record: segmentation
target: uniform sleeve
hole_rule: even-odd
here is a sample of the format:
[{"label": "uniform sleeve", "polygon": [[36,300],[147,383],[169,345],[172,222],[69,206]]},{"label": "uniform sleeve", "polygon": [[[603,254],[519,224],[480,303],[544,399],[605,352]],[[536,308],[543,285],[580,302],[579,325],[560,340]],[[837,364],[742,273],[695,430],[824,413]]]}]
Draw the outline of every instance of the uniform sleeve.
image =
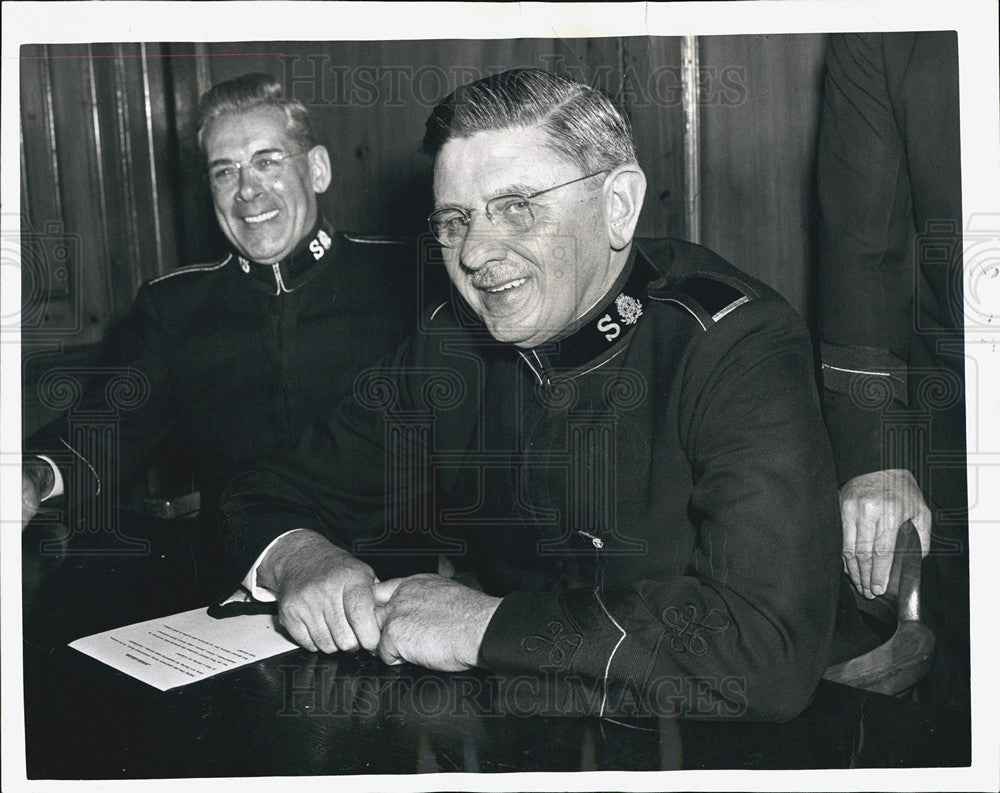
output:
[{"label": "uniform sleeve", "polygon": [[[550,669],[595,685],[602,695],[592,700],[595,712],[607,716],[626,703],[642,712],[712,718],[789,719],[805,707],[825,667],[832,639],[839,584],[839,524],[832,460],[820,414],[807,334],[789,308],[775,300],[759,299],[733,312],[703,334],[685,364],[685,389],[680,412],[681,434],[695,476],[689,507],[698,525],[696,549],[685,575],[593,590],[575,589],[562,593],[516,593],[504,599],[487,629],[482,649],[483,662],[494,671],[540,673]],[[537,652],[540,641],[560,652]]]},{"label": "uniform sleeve", "polygon": [[[387,516],[399,503],[416,497],[419,485],[412,483],[410,488],[391,489],[387,485],[387,417],[396,411],[406,413],[413,401],[412,391],[419,393],[419,359],[413,354],[417,344],[411,337],[383,361],[360,374],[353,393],[327,415],[314,419],[299,441],[279,449],[259,466],[242,472],[231,480],[221,501],[220,518],[225,546],[225,587],[231,591],[243,579],[266,547],[283,533],[295,529],[310,529],[357,556],[356,542],[375,538],[385,525]],[[416,459],[427,453],[413,437],[407,455]]]},{"label": "uniform sleeve", "polygon": [[906,151],[889,91],[884,54],[885,40],[881,34],[838,34],[830,36],[818,146],[817,181],[820,216],[819,317],[822,343],[823,400],[840,482],[883,467],[880,422],[882,408],[896,399],[905,405],[907,337],[913,322],[912,205]]},{"label": "uniform sleeve", "polygon": [[69,407],[65,413],[29,437],[24,444],[24,454],[47,456],[55,463],[64,482],[66,504],[73,514],[89,502],[109,508],[116,507],[109,495],[117,492],[117,483],[126,480],[144,464],[173,428],[175,416],[162,324],[147,284],[141,288],[128,314],[112,332],[97,366],[78,369],[53,367],[44,374],[39,385],[42,400],[47,404]]}]

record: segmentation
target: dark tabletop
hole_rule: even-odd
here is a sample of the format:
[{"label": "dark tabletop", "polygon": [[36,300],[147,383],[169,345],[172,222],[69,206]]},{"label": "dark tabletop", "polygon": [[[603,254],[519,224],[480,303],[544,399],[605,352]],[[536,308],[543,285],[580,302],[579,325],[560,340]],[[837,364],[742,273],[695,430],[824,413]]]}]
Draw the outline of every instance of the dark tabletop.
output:
[{"label": "dark tabletop", "polygon": [[208,604],[210,572],[200,561],[205,544],[197,522],[128,519],[119,535],[74,533],[64,538],[42,519],[23,532],[24,685],[27,770],[29,779],[78,779],[445,772],[708,769],[775,769],[961,766],[970,763],[970,728],[967,716],[822,681],[809,707],[797,719],[781,724],[643,717],[608,719],[577,715],[547,682],[529,678],[502,680],[482,670],[457,674],[432,673],[410,665],[387,667],[366,653],[328,656],[297,650],[163,693],[66,646],[80,636]]}]

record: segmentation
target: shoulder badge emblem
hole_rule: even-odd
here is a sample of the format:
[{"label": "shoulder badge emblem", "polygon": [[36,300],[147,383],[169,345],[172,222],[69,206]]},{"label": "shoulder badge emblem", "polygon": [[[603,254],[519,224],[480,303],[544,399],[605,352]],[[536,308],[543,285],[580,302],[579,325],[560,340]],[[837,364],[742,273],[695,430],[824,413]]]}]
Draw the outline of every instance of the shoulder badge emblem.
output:
[{"label": "shoulder badge emblem", "polygon": [[615,301],[617,310],[623,322],[628,325],[632,325],[636,323],[643,312],[641,302],[637,299],[623,293],[618,296]]}]

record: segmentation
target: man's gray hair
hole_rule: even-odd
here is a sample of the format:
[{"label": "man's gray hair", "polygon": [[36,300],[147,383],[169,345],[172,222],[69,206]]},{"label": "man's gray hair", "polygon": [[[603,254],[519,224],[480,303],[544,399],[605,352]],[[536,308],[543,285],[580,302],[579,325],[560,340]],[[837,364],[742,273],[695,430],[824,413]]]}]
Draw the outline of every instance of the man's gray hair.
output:
[{"label": "man's gray hair", "polygon": [[199,106],[197,128],[198,143],[204,154],[203,134],[206,125],[210,120],[225,114],[240,114],[262,107],[277,107],[286,114],[288,133],[303,150],[308,150],[316,145],[307,109],[300,101],[285,98],[283,85],[271,75],[260,73],[250,73],[215,85],[202,96]]},{"label": "man's gray hair", "polygon": [[637,162],[629,123],[610,98],[598,89],[535,68],[520,68],[487,77],[458,88],[435,107],[427,121],[422,150],[434,159],[449,139],[466,138],[482,131],[540,127],[547,135],[551,149],[589,173]]}]

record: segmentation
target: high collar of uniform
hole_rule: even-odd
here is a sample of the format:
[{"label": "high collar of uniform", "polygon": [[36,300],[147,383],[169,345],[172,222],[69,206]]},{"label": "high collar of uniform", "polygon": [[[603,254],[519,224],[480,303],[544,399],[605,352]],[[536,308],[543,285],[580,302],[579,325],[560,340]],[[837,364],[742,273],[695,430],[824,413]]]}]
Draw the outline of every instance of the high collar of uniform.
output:
[{"label": "high collar of uniform", "polygon": [[575,369],[598,358],[627,339],[643,317],[648,284],[660,275],[634,244],[624,268],[614,284],[597,304],[574,324],[574,329],[539,348],[518,351],[541,382],[551,379],[552,371]]},{"label": "high collar of uniform", "polygon": [[298,244],[290,255],[273,264],[262,264],[249,259],[238,252],[234,254],[241,272],[250,278],[256,286],[275,295],[293,291],[305,283],[318,273],[332,256],[330,252],[334,248],[335,233],[322,216],[318,216],[313,228]]}]

